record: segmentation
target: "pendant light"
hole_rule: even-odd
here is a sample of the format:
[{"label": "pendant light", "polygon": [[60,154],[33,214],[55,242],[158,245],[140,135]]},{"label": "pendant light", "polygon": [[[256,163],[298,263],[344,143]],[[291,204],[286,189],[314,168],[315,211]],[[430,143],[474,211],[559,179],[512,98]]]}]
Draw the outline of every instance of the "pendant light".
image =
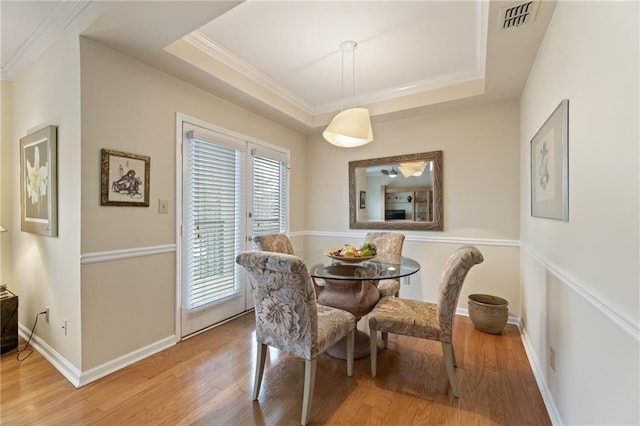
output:
[{"label": "pendant light", "polygon": [[405,178],[406,177],[414,176],[418,177],[422,175],[426,166],[426,162],[422,161],[406,163],[400,163],[398,168]]},{"label": "pendant light", "polygon": [[[342,111],[335,116],[323,133],[323,137],[329,142],[340,147],[354,147],[363,145],[373,141],[370,117],[368,109],[364,108],[357,108],[353,107]],[[340,44],[340,48],[342,52],[342,82],[341,91],[342,102],[344,99],[344,58],[345,52],[352,52],[353,69],[353,94],[355,97],[355,50],[357,47],[357,42],[353,41],[345,41]]]}]

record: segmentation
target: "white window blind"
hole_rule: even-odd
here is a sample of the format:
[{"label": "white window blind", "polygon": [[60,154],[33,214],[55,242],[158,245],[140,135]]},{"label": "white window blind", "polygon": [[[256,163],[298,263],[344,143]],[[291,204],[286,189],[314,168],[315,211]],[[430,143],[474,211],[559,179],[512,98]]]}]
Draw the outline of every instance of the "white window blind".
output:
[{"label": "white window blind", "polygon": [[255,236],[274,233],[282,233],[286,232],[286,180],[287,164],[279,159],[275,159],[264,156],[254,151],[253,160],[253,228],[252,232]]},{"label": "white window blind", "polygon": [[190,309],[195,309],[239,293],[235,256],[241,244],[239,231],[242,212],[241,190],[243,167],[243,153],[229,144],[219,144],[199,139],[191,133],[186,151],[188,189],[186,193],[187,213],[185,217],[186,253],[188,261],[187,274],[191,284],[186,306]]}]

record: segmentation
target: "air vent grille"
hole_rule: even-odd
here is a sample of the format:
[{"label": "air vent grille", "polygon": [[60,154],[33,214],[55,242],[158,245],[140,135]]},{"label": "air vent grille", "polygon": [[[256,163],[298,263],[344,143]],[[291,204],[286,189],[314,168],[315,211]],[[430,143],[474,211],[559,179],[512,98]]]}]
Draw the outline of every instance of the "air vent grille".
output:
[{"label": "air vent grille", "polygon": [[535,18],[539,3],[539,1],[527,1],[508,6],[502,9],[501,18],[501,29],[505,30],[511,28],[516,28],[532,22]]}]

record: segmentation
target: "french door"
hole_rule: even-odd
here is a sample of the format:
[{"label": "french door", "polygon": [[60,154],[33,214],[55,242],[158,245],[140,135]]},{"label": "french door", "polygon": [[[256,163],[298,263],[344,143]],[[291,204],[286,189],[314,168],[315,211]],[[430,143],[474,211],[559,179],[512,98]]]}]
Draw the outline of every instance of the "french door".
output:
[{"label": "french door", "polygon": [[181,233],[179,254],[181,323],[180,336],[185,337],[252,308],[253,299],[242,270],[235,262],[236,255],[242,251],[253,248],[252,236],[272,232],[286,232],[287,216],[287,179],[288,153],[268,146],[245,140],[235,135],[205,127],[182,122],[182,184]]}]

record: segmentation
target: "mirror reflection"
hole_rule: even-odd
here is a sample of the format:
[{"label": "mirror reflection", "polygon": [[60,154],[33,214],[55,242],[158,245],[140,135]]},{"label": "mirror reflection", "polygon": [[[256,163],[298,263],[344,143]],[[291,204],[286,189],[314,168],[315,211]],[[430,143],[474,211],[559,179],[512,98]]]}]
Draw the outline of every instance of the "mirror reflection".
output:
[{"label": "mirror reflection", "polygon": [[349,162],[350,202],[350,228],[355,229],[387,229],[442,230],[442,151],[422,153]]}]

